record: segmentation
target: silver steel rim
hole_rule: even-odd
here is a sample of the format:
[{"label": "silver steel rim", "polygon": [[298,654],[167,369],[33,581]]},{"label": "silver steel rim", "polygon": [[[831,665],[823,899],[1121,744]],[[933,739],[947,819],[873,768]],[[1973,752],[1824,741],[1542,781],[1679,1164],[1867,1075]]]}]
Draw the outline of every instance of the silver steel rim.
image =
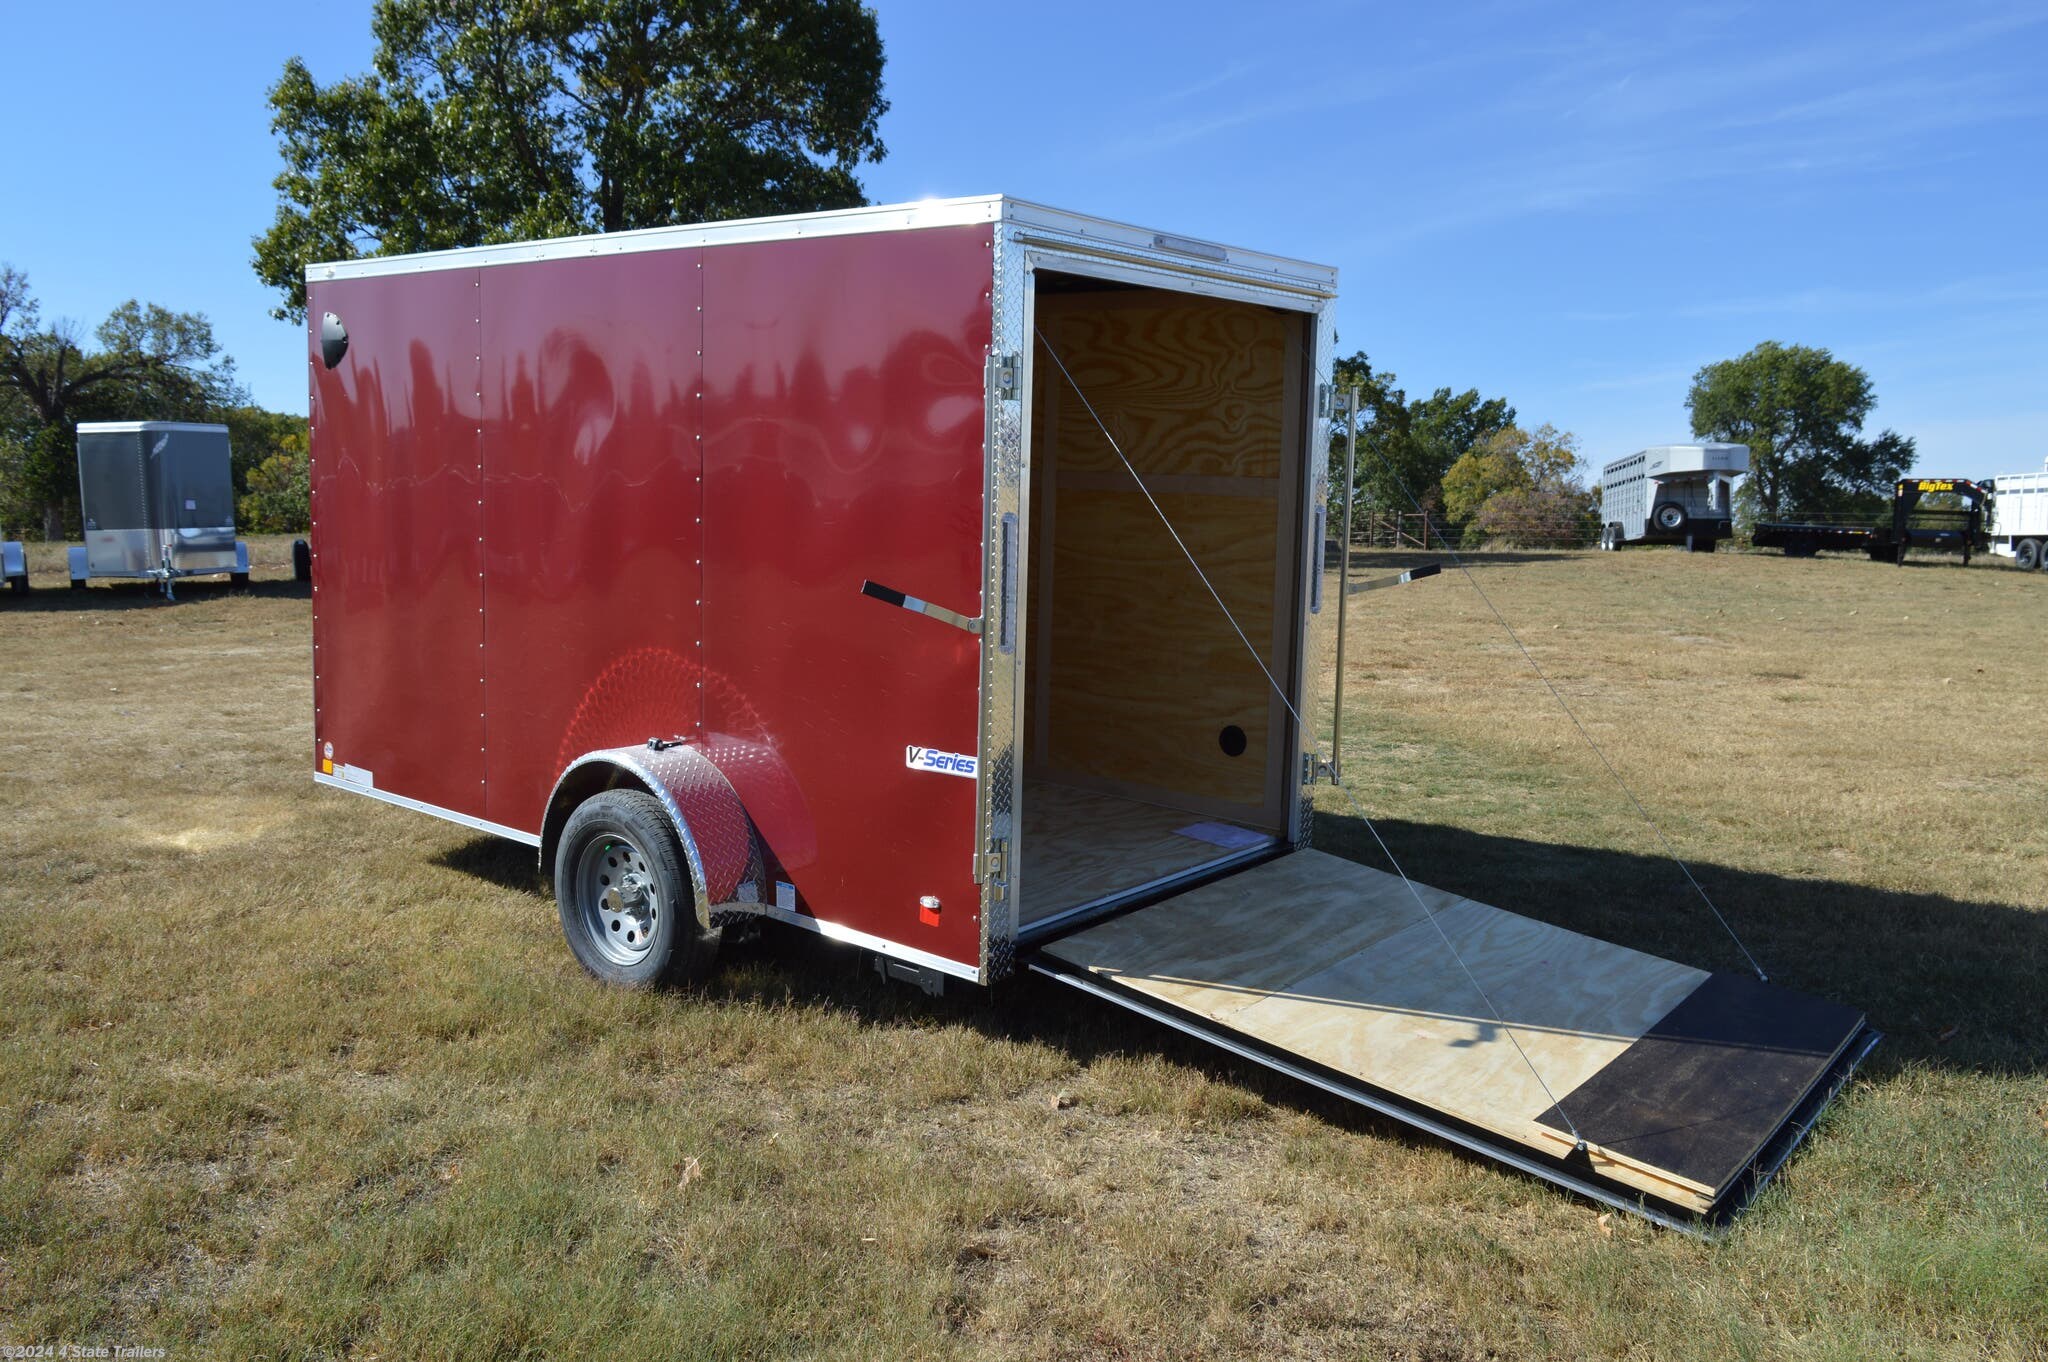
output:
[{"label": "silver steel rim", "polygon": [[646,960],[663,907],[654,874],[642,849],[624,836],[606,833],[592,836],[579,856],[575,876],[575,892],[578,916],[587,940],[598,955],[614,965],[633,966]]}]

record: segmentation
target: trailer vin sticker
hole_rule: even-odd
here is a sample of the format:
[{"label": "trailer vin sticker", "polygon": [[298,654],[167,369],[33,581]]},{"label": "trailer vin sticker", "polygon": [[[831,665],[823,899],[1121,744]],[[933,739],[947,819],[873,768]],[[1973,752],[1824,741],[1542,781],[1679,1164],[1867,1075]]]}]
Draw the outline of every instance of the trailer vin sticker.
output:
[{"label": "trailer vin sticker", "polygon": [[917,746],[906,746],[906,765],[909,769],[975,778],[977,774],[977,759],[976,755],[951,753]]}]

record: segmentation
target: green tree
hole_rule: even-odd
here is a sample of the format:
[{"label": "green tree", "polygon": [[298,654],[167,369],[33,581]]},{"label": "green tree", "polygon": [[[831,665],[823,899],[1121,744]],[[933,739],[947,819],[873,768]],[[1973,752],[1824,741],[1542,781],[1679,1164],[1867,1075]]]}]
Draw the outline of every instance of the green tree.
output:
[{"label": "green tree", "polygon": [[251,479],[255,470],[277,453],[296,450],[302,456],[308,447],[308,422],[304,416],[272,411],[259,406],[246,404],[230,407],[214,417],[227,426],[229,431],[234,490],[238,497],[252,489]]},{"label": "green tree", "polygon": [[301,533],[310,526],[310,468],[304,434],[285,435],[282,446],[265,457],[248,475],[246,492],[237,501],[238,526],[249,533]]},{"label": "green tree", "polygon": [[371,22],[376,48],[370,73],[321,86],[295,57],[268,97],[285,164],[275,222],[255,243],[255,272],[282,295],[276,315],[296,320],[304,311],[303,267],[309,262],[694,221],[855,206],[865,201],[855,168],[881,158],[883,50],[875,15],[856,0],[378,0]]},{"label": "green tree", "polygon": [[1443,479],[1445,517],[1454,523],[1466,524],[1466,543],[1504,542],[1527,546],[1575,541],[1584,532],[1580,522],[1590,514],[1592,499],[1578,476],[1578,438],[1547,423],[1533,433],[1512,425],[1484,436],[1454,463]]},{"label": "green tree", "polygon": [[1766,341],[1738,358],[1704,366],[1694,377],[1687,401],[1695,437],[1745,444],[1750,449],[1750,473],[1738,493],[1737,513],[1746,522],[1788,515],[1868,510],[1888,497],[1893,482],[1914,459],[1914,441],[1887,429],[1868,441],[1859,436],[1876,399],[1868,375],[1860,368],[1836,359],[1825,349]]},{"label": "green tree", "polygon": [[112,419],[204,420],[246,398],[205,317],[130,300],[115,309],[87,342],[70,321],[43,322],[25,274],[0,264],[0,493],[9,517],[24,521],[39,518],[45,539],[61,538],[75,513],[78,486],[75,425],[81,421]]},{"label": "green tree", "polygon": [[1481,440],[1458,458],[1443,477],[1443,509],[1447,520],[1459,524],[1471,520],[1488,499],[1503,492],[1529,487],[1533,479],[1521,456],[1522,447],[1527,445],[1530,437],[1518,427],[1510,427]]},{"label": "green tree", "polygon": [[[1420,508],[1435,513],[1443,509],[1443,480],[1451,465],[1472,445],[1514,422],[1515,410],[1502,399],[1484,399],[1473,389],[1458,394],[1441,387],[1426,398],[1410,401],[1391,371],[1375,370],[1363,351],[1334,362],[1334,381],[1341,390],[1357,383],[1361,390],[1355,514],[1360,520],[1374,512],[1407,513]],[[1333,438],[1331,470],[1334,496],[1342,487],[1342,437],[1339,431]]]},{"label": "green tree", "polygon": [[1466,452],[1489,437],[1514,427],[1516,410],[1502,398],[1485,399],[1473,388],[1454,395],[1449,388],[1440,388],[1427,397],[1410,405],[1410,423],[1426,466],[1432,471],[1431,484],[1437,486],[1453,463]]}]

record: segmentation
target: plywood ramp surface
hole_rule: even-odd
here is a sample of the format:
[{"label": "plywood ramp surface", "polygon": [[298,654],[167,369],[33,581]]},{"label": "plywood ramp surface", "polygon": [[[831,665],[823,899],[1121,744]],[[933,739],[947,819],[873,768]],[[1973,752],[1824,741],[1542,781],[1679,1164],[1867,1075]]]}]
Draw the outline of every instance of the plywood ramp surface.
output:
[{"label": "plywood ramp surface", "polygon": [[[1320,852],[1299,852],[1051,943],[1046,953],[1262,1042],[1524,1145],[1557,1156],[1555,1104],[1602,1073],[1709,979],[1704,972],[1427,888]],[[1706,1210],[1719,1187],[1637,1160],[1614,1159],[1601,1171],[1679,1205]]]},{"label": "plywood ramp surface", "polygon": [[1184,830],[1215,821],[1201,814],[1027,778],[1024,790],[1018,885],[1020,919],[1026,922],[1236,856],[1240,852],[1187,834]]}]

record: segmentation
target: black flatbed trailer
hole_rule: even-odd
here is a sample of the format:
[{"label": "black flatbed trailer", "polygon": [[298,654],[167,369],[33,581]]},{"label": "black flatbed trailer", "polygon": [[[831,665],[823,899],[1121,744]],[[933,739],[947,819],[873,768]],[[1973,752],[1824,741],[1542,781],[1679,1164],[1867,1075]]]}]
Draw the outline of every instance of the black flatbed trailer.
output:
[{"label": "black flatbed trailer", "polygon": [[[1822,550],[1839,551],[1869,551],[1877,531],[1872,527],[1796,522],[1762,522],[1754,526],[1751,539],[1753,546],[1779,548],[1790,557],[1809,557]],[[1877,552],[1872,557],[1884,557],[1885,553]]]},{"label": "black flatbed trailer", "polygon": [[[1910,548],[1960,552],[1966,566],[1972,553],[1988,551],[1989,543],[1984,524],[1985,489],[1970,480],[1957,478],[1908,478],[1896,482],[1891,524],[1870,526],[1792,522],[1766,522],[1755,525],[1750,540],[1755,547],[1778,547],[1789,557],[1809,557],[1822,550],[1864,552],[1874,561],[1894,561],[1902,565]],[[1928,493],[1959,496],[1965,504],[1958,507],[1922,508],[1921,501]]]}]

